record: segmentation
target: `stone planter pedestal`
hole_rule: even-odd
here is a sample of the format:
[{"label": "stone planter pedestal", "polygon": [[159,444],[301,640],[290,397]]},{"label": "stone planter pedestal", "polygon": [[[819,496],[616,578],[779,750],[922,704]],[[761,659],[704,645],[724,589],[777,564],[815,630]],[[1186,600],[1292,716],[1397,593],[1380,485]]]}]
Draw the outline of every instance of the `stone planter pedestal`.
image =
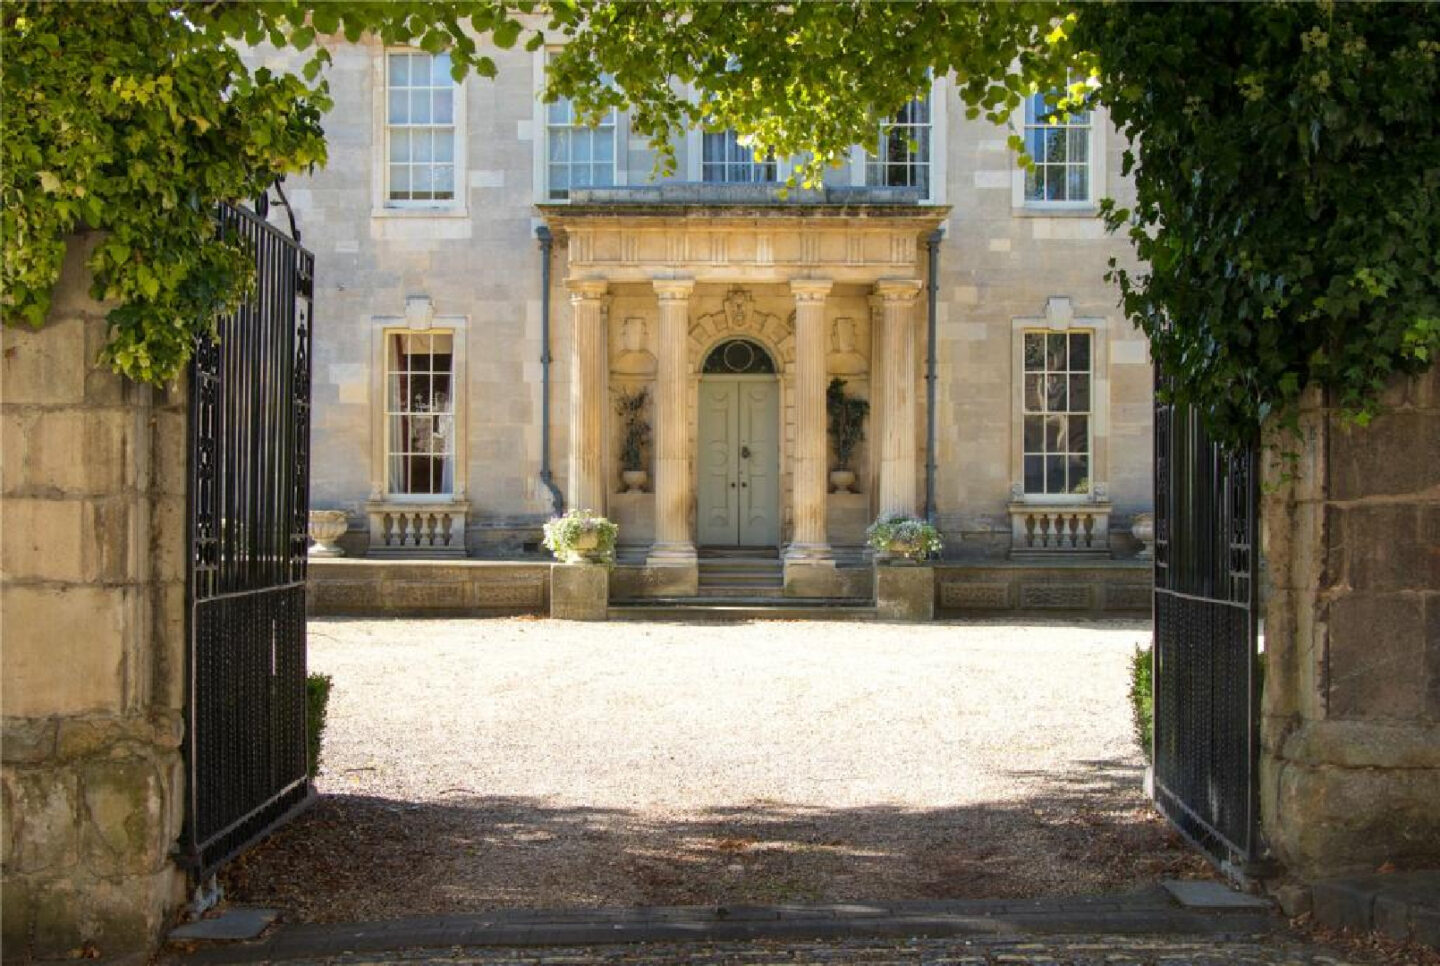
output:
[{"label": "stone planter pedestal", "polygon": [[348,528],[348,517],[344,510],[328,510],[310,510],[308,520],[308,530],[310,538],[316,542],[308,551],[308,556],[325,558],[343,556],[344,552],[335,542],[345,534]]},{"label": "stone planter pedestal", "polygon": [[926,566],[878,564],[875,570],[876,613],[879,620],[897,622],[927,622],[934,619],[935,595],[935,577],[933,567]]},{"label": "stone planter pedestal", "polygon": [[550,615],[554,619],[582,621],[603,621],[608,620],[609,568],[603,564],[585,563],[555,564],[551,569]]}]

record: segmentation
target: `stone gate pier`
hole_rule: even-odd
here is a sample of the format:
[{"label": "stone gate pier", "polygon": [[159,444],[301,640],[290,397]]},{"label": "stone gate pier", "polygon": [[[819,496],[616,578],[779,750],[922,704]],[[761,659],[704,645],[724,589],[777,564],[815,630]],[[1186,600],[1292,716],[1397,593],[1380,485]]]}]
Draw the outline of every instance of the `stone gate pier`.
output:
[{"label": "stone gate pier", "polygon": [[1347,426],[1316,392],[1308,395],[1300,421],[1300,436],[1296,463],[1269,458],[1262,516],[1269,572],[1261,766],[1261,810],[1266,836],[1287,873],[1304,880],[1373,870],[1387,862],[1402,868],[1440,867],[1440,367],[1420,377],[1394,381],[1386,395],[1387,412],[1367,427]]},{"label": "stone gate pier", "polygon": [[106,957],[146,950],[184,896],[184,877],[170,859],[183,819],[184,556],[186,416],[183,392],[151,392],[95,364],[106,333],[105,306],[90,300],[83,262],[95,238],[73,238],[48,324],[38,331],[5,328],[0,334],[0,431],[3,440],[3,578],[0,583],[0,617],[3,621],[3,762],[3,941],[5,960],[59,958],[86,949]]}]

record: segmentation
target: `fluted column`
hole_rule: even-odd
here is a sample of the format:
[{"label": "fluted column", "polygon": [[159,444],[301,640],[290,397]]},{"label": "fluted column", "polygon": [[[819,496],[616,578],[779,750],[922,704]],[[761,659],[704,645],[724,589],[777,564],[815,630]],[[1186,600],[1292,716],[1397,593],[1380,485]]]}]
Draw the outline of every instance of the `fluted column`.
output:
[{"label": "fluted column", "polygon": [[875,292],[882,302],[881,362],[884,423],[882,440],[879,491],[879,516],[884,517],[895,515],[915,516],[917,511],[916,480],[916,394],[914,312],[922,282],[915,279],[883,279],[876,283]]},{"label": "fluted column", "polygon": [[689,302],[695,283],[690,279],[667,279],[653,281],[659,302],[658,367],[655,403],[655,540],[648,558],[652,565],[695,565],[696,557],[689,522],[690,495],[689,487],[690,445],[687,399],[687,355],[689,332]]},{"label": "fluted column", "polygon": [[566,281],[570,292],[574,333],[570,395],[570,454],[567,499],[569,508],[605,513],[604,442],[605,415],[608,405],[608,342],[604,321],[604,305],[608,284],[605,280],[571,279]]},{"label": "fluted column", "polygon": [[795,338],[796,356],[795,402],[796,414],[796,434],[793,479],[794,531],[786,556],[790,561],[821,561],[830,559],[826,514],[827,482],[826,379],[826,353],[825,299],[832,286],[831,280],[792,280],[791,287],[796,306]]}]

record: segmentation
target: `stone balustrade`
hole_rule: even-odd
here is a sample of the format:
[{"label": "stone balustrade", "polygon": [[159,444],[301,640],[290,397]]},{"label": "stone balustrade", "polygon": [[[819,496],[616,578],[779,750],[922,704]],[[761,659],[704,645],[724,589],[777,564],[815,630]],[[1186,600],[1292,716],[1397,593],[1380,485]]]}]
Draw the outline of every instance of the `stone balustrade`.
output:
[{"label": "stone balustrade", "polygon": [[1094,501],[1067,503],[1010,502],[1009,506],[1012,528],[1012,555],[1031,553],[1109,554],[1109,524],[1111,504],[1098,499]]},{"label": "stone balustrade", "polygon": [[369,555],[401,555],[421,557],[446,556],[466,556],[465,533],[469,501],[434,503],[385,501],[366,503],[370,532]]}]

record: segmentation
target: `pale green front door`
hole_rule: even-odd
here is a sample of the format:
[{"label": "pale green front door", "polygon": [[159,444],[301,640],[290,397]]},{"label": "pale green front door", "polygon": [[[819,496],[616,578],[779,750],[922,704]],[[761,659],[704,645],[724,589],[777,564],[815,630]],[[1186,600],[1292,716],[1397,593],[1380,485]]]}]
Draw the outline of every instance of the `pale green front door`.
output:
[{"label": "pale green front door", "polygon": [[698,452],[698,536],[701,546],[774,546],[779,544],[779,384],[772,376],[704,376],[700,382]]}]

